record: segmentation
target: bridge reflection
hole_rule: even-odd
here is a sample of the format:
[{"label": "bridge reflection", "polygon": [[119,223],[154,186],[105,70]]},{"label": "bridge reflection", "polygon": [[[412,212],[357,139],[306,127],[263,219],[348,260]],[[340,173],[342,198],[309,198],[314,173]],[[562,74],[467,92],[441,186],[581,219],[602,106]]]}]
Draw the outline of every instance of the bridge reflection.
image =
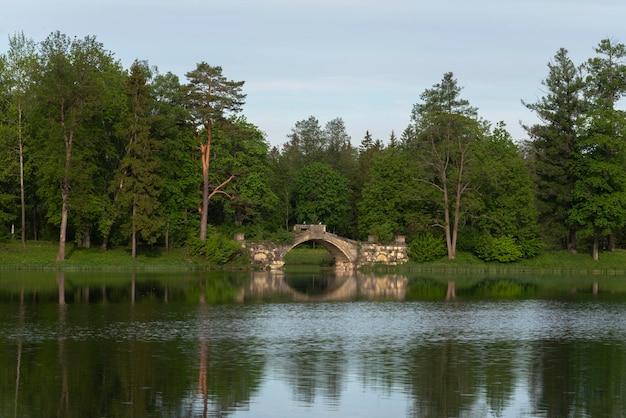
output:
[{"label": "bridge reflection", "polygon": [[322,276],[313,274],[296,276],[289,276],[279,270],[252,273],[247,285],[242,288],[237,298],[240,302],[257,299],[278,299],[297,302],[309,301],[313,302],[334,301],[369,300],[404,300],[407,292],[408,278],[401,275],[377,275],[361,273],[357,271],[332,271]]}]

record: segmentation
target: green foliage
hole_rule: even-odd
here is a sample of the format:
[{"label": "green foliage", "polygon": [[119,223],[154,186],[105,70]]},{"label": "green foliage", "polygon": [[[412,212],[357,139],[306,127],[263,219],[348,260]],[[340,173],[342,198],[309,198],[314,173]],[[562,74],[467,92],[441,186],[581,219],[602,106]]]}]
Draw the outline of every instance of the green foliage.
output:
[{"label": "green foliage", "polygon": [[321,223],[327,225],[329,230],[344,234],[349,231],[350,197],[351,192],[346,178],[327,164],[321,163],[312,163],[303,168],[296,179],[295,208],[295,213],[299,222],[314,223]]},{"label": "green foliage", "polygon": [[238,226],[254,222],[262,223],[264,227],[271,228],[274,224],[273,220],[277,218],[276,211],[280,201],[270,186],[271,172],[268,156],[268,145],[265,140],[264,134],[254,125],[241,116],[221,120],[216,126],[213,135],[213,152],[221,157],[213,161],[211,178],[227,178],[230,173],[236,173],[236,178],[223,188],[232,198],[223,200],[224,213]]},{"label": "green foliage", "polygon": [[437,237],[429,233],[424,233],[419,235],[410,242],[407,249],[407,253],[410,259],[420,263],[437,260],[443,257],[447,254],[447,249],[445,243],[441,237]]},{"label": "green foliage", "polygon": [[245,236],[245,240],[257,242],[269,241],[279,245],[281,244],[294,242],[296,233],[293,231],[287,231],[283,229],[279,229],[275,231],[271,231],[267,229],[261,223],[249,224],[241,230],[238,228],[232,233],[239,232],[243,232]]},{"label": "green foliage", "polygon": [[238,252],[241,250],[241,243],[233,240],[214,230],[209,230],[207,234],[207,240],[203,241],[194,236],[189,239],[187,243],[189,254],[193,256],[203,256],[208,263],[213,266],[222,266],[233,260]]},{"label": "green foliage", "polygon": [[538,256],[545,247],[545,244],[537,237],[532,237],[534,238],[518,239],[517,243],[522,253],[522,257],[527,259],[532,258]]},{"label": "green foliage", "polygon": [[391,243],[394,239],[394,226],[388,222],[383,222],[385,223],[376,224],[370,227],[369,231],[369,235],[374,236],[377,242],[384,243]]},{"label": "green foliage", "polygon": [[510,263],[518,260],[524,256],[522,250],[513,237],[506,236],[495,238],[485,233],[479,240],[475,247],[475,254],[481,259],[488,262],[495,261],[503,263]]},{"label": "green foliage", "polygon": [[[569,216],[568,212],[574,203],[572,193],[576,179],[574,170],[576,155],[575,149],[578,136],[579,117],[584,112],[585,104],[582,95],[584,84],[579,70],[570,59],[566,49],[561,48],[548,65],[549,75],[542,83],[548,93],[536,103],[524,103],[527,108],[535,113],[543,123],[525,127],[530,137],[528,162],[533,174],[534,185],[536,190],[536,205],[538,212],[538,219],[543,234],[547,235],[546,240],[561,244],[564,241],[570,240],[570,228],[566,224]],[[573,241],[567,246],[574,246]]]},{"label": "green foliage", "polygon": [[369,156],[371,165],[361,191],[361,199],[358,205],[359,212],[358,227],[361,238],[365,238],[368,234],[379,235],[383,224],[393,234],[402,234],[419,227],[420,221],[416,211],[420,208],[415,200],[420,195],[416,182],[406,180],[412,178],[411,169],[405,154],[395,148],[389,148]]}]

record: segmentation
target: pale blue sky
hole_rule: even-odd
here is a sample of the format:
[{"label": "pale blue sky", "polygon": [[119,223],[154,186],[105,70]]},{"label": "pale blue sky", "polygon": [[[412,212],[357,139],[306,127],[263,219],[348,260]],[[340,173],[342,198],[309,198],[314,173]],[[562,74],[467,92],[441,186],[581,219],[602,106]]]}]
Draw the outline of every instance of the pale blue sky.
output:
[{"label": "pale blue sky", "polygon": [[439,82],[445,72],[452,71],[463,89],[462,95],[478,108],[480,116],[494,123],[504,120],[515,139],[522,139],[526,136],[518,123],[533,124],[537,119],[521,105],[521,100],[533,102],[542,96],[541,82],[548,74],[547,64],[560,47],[565,47],[576,64],[594,55],[594,48],[603,37],[626,43],[626,3],[621,0],[441,0],[437,1],[401,0],[169,0],[23,0],[7,2],[0,7],[0,52],[6,52],[9,36],[21,31],[28,37],[40,42],[56,29],[70,36],[93,35],[127,67],[136,59],[146,60],[164,73],[170,71],[180,76],[182,83],[186,82],[184,75],[202,61],[221,66],[227,78],[245,81],[244,90],[248,98],[243,113],[266,134],[272,145],[282,144],[296,122],[314,115],[322,125],[334,118],[341,117],[354,144],[358,145],[368,129],[374,138],[386,141],[393,129],[399,135],[407,127],[412,107],[424,90]]}]

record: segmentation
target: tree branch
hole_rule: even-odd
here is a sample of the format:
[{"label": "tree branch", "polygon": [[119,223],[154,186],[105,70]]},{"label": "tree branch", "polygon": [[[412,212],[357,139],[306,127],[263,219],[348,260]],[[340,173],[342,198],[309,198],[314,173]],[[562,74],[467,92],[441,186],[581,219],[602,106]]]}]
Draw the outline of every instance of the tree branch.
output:
[{"label": "tree branch", "polygon": [[210,200],[214,195],[218,193],[226,195],[231,201],[235,197],[226,192],[222,190],[221,189],[226,185],[229,183],[236,177],[233,173],[229,178],[224,181],[219,185],[208,195],[208,199],[206,200]]}]

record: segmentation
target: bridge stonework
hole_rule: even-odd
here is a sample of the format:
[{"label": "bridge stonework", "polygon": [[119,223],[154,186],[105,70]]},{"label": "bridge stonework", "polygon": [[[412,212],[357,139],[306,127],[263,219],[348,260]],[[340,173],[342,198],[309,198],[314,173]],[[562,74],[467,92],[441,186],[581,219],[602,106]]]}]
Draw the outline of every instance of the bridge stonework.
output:
[{"label": "bridge stonework", "polygon": [[251,263],[264,269],[280,269],[284,264],[284,257],[291,249],[305,242],[313,242],[324,247],[333,257],[336,268],[347,270],[370,264],[379,264],[394,265],[404,263],[408,261],[406,244],[403,237],[397,237],[394,244],[380,244],[371,242],[363,243],[345,238],[326,231],[326,225],[295,225],[294,230],[298,232],[293,243],[278,245],[270,242],[258,243],[246,242],[241,235],[237,239],[241,241],[243,246],[249,253]]}]

